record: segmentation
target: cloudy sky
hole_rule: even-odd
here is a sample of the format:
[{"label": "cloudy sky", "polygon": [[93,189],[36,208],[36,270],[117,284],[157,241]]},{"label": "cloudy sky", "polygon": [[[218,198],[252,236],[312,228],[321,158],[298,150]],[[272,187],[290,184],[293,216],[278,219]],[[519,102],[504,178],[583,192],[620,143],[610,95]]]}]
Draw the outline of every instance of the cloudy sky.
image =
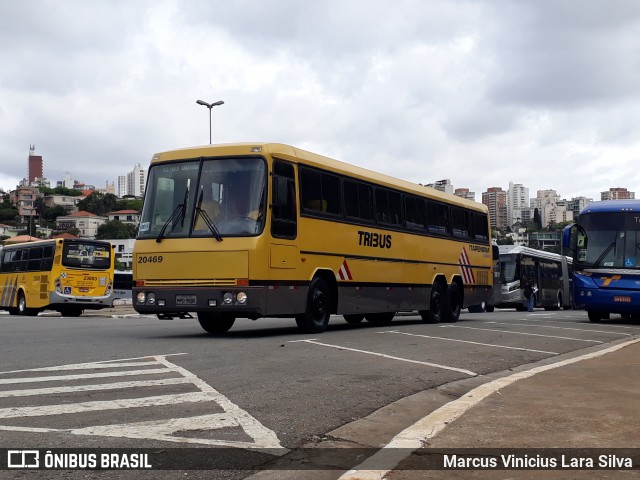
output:
[{"label": "cloudy sky", "polygon": [[208,109],[195,104],[196,99],[226,102],[213,110],[213,142],[262,141],[286,143],[418,183],[450,179],[455,187],[471,188],[480,202],[481,192],[494,185],[507,189],[510,181],[528,186],[532,197],[538,189],[554,189],[565,198],[585,195],[599,200],[599,193],[611,187],[626,187],[640,195],[640,2],[633,0],[458,1],[454,0],[102,0],[26,0],[0,2],[0,188],[11,189],[27,174],[27,159],[31,143],[44,159],[44,175],[54,184],[68,170],[74,178],[100,187],[133,169],[136,164],[147,166],[153,152],[209,143]]}]

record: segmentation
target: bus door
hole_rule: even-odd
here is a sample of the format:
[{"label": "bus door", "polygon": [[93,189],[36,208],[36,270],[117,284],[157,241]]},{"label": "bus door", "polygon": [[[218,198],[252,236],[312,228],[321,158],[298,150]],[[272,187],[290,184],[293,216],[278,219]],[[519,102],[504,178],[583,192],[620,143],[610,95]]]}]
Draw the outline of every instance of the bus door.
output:
[{"label": "bus door", "polygon": [[299,311],[304,311],[305,291],[300,291],[300,295],[292,295],[277,293],[278,284],[286,284],[289,279],[291,286],[295,286],[295,281],[299,276],[300,254],[297,242],[297,216],[295,178],[294,166],[290,163],[274,160],[273,165],[271,200],[271,223],[270,227],[271,239],[269,250],[269,260],[270,280],[274,281],[274,289],[270,290],[267,301],[267,308],[270,313],[286,313],[295,307]]}]

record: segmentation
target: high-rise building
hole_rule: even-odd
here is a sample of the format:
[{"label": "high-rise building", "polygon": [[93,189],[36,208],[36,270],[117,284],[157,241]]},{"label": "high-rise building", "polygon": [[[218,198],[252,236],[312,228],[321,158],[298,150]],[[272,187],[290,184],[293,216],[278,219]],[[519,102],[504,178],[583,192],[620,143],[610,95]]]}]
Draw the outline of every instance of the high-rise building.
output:
[{"label": "high-rise building", "polygon": [[453,186],[450,180],[448,179],[444,179],[425,185],[427,186],[446,193],[453,194]]},{"label": "high-rise building", "polygon": [[35,149],[35,145],[30,145],[29,155],[28,160],[28,180],[30,184],[36,181],[36,179],[41,179],[44,177],[43,172],[43,160],[42,156],[36,155],[34,154]]},{"label": "high-rise building", "polygon": [[491,228],[503,229],[507,227],[507,210],[506,201],[507,193],[500,187],[491,187],[487,189],[487,191],[482,193],[482,203],[488,206]]},{"label": "high-rise building", "polygon": [[127,195],[127,176],[125,175],[118,176],[117,197],[122,198]]},{"label": "high-rise building", "polygon": [[512,226],[518,223],[526,223],[525,217],[530,217],[529,196],[529,189],[520,184],[515,184],[510,181],[507,193],[507,221],[509,226]]},{"label": "high-rise building", "polygon": [[146,170],[139,164],[134,167],[133,171],[127,174],[127,195],[131,195],[137,197],[141,197],[144,195],[144,191],[146,182]]},{"label": "high-rise building", "polygon": [[577,218],[579,214],[589,203],[593,202],[593,199],[585,197],[576,197],[568,201],[567,208],[573,212],[573,219]]},{"label": "high-rise building", "polygon": [[601,192],[601,200],[618,200],[635,199],[635,192],[628,191],[627,188],[618,187],[616,188],[610,188],[609,191]]},{"label": "high-rise building", "polygon": [[470,200],[475,201],[475,192],[471,192],[468,188],[458,188],[454,190],[454,195]]}]

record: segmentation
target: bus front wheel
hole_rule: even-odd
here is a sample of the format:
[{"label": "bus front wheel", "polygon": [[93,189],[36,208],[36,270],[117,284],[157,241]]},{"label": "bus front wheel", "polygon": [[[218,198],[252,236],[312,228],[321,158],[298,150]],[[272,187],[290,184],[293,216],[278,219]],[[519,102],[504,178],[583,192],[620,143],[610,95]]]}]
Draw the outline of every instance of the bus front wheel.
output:
[{"label": "bus front wheel", "polygon": [[211,334],[222,334],[227,332],[233,325],[235,321],[235,317],[231,315],[219,314],[215,314],[199,312],[197,315],[198,316],[198,320],[202,328],[207,332]]},{"label": "bus front wheel", "polygon": [[296,316],[295,319],[300,330],[305,333],[320,333],[324,331],[328,325],[331,312],[331,296],[330,291],[324,279],[320,277],[315,277],[310,284],[306,304],[305,313]]},{"label": "bus front wheel", "polygon": [[441,284],[436,281],[432,286],[429,301],[429,310],[420,310],[419,313],[424,323],[438,323],[442,320],[443,300],[443,290]]}]

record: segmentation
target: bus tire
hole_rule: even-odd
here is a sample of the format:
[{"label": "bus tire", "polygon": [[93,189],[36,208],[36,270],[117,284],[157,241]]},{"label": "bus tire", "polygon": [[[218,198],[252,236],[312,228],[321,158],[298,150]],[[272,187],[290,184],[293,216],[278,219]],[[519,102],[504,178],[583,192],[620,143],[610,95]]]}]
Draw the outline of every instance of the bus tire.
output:
[{"label": "bus tire", "polygon": [[420,310],[419,313],[424,323],[438,323],[442,321],[443,311],[444,296],[442,287],[440,283],[437,281],[433,283],[429,300],[429,310]]},{"label": "bus tire", "polygon": [[469,313],[483,313],[485,312],[487,308],[484,302],[480,304],[474,305],[470,305],[468,308]]},{"label": "bus tire", "polygon": [[383,312],[379,313],[373,313],[365,315],[365,319],[370,323],[377,325],[389,325],[392,321],[394,317],[396,312]]},{"label": "bus tire", "polygon": [[347,323],[354,324],[358,324],[362,322],[364,320],[365,316],[364,314],[346,314],[348,315],[343,315],[344,318]]},{"label": "bus tire", "polygon": [[228,314],[215,314],[200,312],[197,314],[198,320],[202,328],[207,332],[211,334],[222,334],[227,332],[233,325],[235,321],[235,317]]},{"label": "bus tire", "polygon": [[485,311],[489,313],[490,313],[494,312],[495,308],[493,305],[488,305],[485,307]]},{"label": "bus tire", "polygon": [[32,309],[27,307],[26,298],[22,290],[18,295],[18,301],[17,314],[24,316],[35,316],[39,313],[37,309]]},{"label": "bus tire", "polygon": [[71,306],[69,307],[64,307],[59,310],[60,314],[64,317],[78,317],[82,315],[83,311],[83,309],[78,307]]},{"label": "bus tire", "polygon": [[444,321],[451,322],[457,322],[461,313],[462,301],[462,296],[460,286],[454,281],[448,288],[445,297],[446,301],[445,301],[443,310],[444,316]]},{"label": "bus tire", "polygon": [[607,320],[610,318],[610,314],[592,310],[588,310],[590,311],[587,311],[590,322],[599,322],[602,320]]},{"label": "bus tire", "polygon": [[325,281],[322,277],[317,276],[312,281],[309,288],[305,310],[305,313],[296,316],[295,319],[300,330],[304,333],[320,333],[325,330],[329,322],[331,311],[332,301],[330,291]]}]

